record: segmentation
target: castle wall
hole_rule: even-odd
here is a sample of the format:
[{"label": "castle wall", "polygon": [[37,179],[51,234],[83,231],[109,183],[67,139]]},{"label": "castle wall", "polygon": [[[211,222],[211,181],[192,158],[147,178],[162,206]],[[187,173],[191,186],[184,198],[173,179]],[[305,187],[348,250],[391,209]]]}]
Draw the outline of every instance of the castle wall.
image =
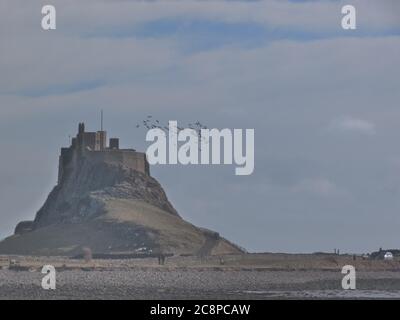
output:
[{"label": "castle wall", "polygon": [[98,143],[97,134],[94,132],[84,132],[83,137],[83,149],[85,149],[88,147],[92,150],[96,150],[97,148],[97,141]]},{"label": "castle wall", "polygon": [[120,164],[130,168],[134,169],[143,173],[149,175],[149,166],[146,157],[145,153],[136,152],[131,150],[105,150],[101,151],[89,151],[85,152],[85,156],[89,161],[98,162],[102,162],[119,165]]}]

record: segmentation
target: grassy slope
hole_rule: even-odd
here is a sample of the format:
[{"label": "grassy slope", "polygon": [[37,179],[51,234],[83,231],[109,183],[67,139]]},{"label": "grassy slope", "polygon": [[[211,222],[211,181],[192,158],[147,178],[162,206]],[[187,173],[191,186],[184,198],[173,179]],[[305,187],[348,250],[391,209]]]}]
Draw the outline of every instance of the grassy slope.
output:
[{"label": "grassy slope", "polygon": [[[145,241],[142,234],[145,233],[155,246],[160,246],[162,251],[178,253],[196,253],[206,241],[204,234],[200,229],[180,218],[170,214],[156,207],[141,201],[117,199],[106,200],[106,214],[88,222],[71,225],[55,225],[39,229],[23,235],[11,236],[0,242],[0,254],[50,255],[68,255],[80,253],[81,246],[90,246],[94,252],[128,252],[139,246],[141,241]],[[237,249],[222,239],[217,243],[218,253],[238,253]],[[124,238],[121,229],[126,233],[127,229],[129,234],[138,234],[137,237]]]}]

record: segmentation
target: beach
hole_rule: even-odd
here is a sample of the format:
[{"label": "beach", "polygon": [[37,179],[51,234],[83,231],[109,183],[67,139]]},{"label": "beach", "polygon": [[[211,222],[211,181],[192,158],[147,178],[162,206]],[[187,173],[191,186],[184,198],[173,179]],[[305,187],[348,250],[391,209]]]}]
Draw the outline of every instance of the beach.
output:
[{"label": "beach", "polygon": [[1,270],[0,275],[0,299],[151,299],[278,299],[293,298],[308,299],[319,298],[324,299],[347,298],[400,298],[400,274],[396,272],[363,272],[358,275],[357,290],[341,290],[341,274],[333,272],[281,271],[160,271],[153,270],[149,271],[134,270],[126,271],[65,271],[57,272],[57,285],[55,290],[43,290],[41,284],[43,275],[39,272]]},{"label": "beach", "polygon": [[[25,258],[12,259],[12,265],[7,266],[3,257],[3,265],[0,271],[0,299],[224,299],[319,299],[400,298],[400,272],[394,268],[398,261],[392,261],[383,268],[381,264],[356,272],[356,290],[343,290],[341,284],[343,276],[340,267],[305,269],[288,264],[280,269],[276,267],[258,266],[218,266],[212,265],[212,261],[204,261],[202,265],[194,266],[189,263],[193,258],[179,258],[167,260],[166,265],[159,266],[154,259],[111,260],[93,261],[86,263],[82,261],[62,258]],[[41,273],[41,265],[50,264],[52,261],[56,269],[56,290],[44,290],[40,284],[45,275]]]}]

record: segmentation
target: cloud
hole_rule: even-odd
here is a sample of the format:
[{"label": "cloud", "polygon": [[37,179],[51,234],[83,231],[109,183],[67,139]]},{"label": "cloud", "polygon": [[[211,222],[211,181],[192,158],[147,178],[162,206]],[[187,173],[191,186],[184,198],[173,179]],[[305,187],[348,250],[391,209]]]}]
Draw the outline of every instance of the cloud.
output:
[{"label": "cloud", "polygon": [[[210,127],[256,128],[256,174],[244,180],[234,176],[231,168],[217,167],[188,168],[174,167],[154,167],[151,172],[163,185],[172,201],[182,215],[189,220],[213,229],[252,250],[316,251],[338,246],[364,249],[376,245],[370,236],[379,220],[394,221],[400,209],[400,197],[383,191],[382,186],[393,184],[393,166],[386,165],[385,157],[400,158],[400,151],[397,146],[400,92],[397,88],[400,60],[399,1],[344,1],[357,4],[358,32],[345,32],[340,29],[340,1],[169,1],[53,0],[57,9],[58,27],[54,33],[40,30],[40,5],[46,1],[4,0],[0,2],[0,143],[1,150],[9,150],[1,176],[8,179],[12,171],[13,188],[9,188],[6,181],[0,182],[0,189],[8,190],[2,198],[2,235],[8,235],[19,219],[31,219],[41,203],[33,203],[40,193],[46,193],[55,181],[59,147],[68,142],[68,134],[75,134],[77,121],[86,121],[89,128],[96,128],[98,111],[105,109],[107,127],[111,135],[120,136],[122,144],[142,150],[146,147],[143,132],[133,129],[138,120],[150,114],[164,121],[175,119],[183,123],[199,120]],[[333,132],[373,135],[379,128],[373,139],[344,139],[336,134],[323,134],[327,124]],[[362,229],[353,241],[340,241],[344,216],[348,228]],[[390,223],[392,229],[380,240],[383,246],[392,239],[398,240],[398,224]],[[310,225],[317,226],[325,236],[315,243],[310,237]],[[172,21],[172,27],[159,34],[155,31],[166,21]],[[23,161],[36,164],[24,167],[23,174],[17,175]],[[31,153],[32,146],[41,146],[41,152]],[[224,32],[236,33],[229,42]],[[211,36],[217,45],[205,46]],[[236,34],[243,27],[251,31]],[[266,30],[254,36],[253,31]]]},{"label": "cloud", "polygon": [[305,179],[301,181],[292,187],[292,191],[296,193],[304,193],[321,196],[327,197],[332,196],[339,196],[345,193],[339,189],[333,182],[328,179],[324,178],[308,178],[310,179]]},{"label": "cloud", "polygon": [[[217,21],[229,24],[242,23],[249,23],[258,24],[273,29],[276,33],[280,30],[304,31],[321,34],[341,31],[341,6],[353,3],[357,10],[357,19],[359,27],[364,31],[390,31],[400,27],[398,16],[400,12],[400,3],[396,0],[388,0],[380,1],[370,0],[306,1],[298,2],[283,0],[237,1],[221,0],[209,1],[187,0],[158,0],[150,1],[128,0],[87,0],[83,3],[78,0],[53,0],[52,4],[56,7],[59,18],[58,33],[66,35],[96,36],[111,37],[116,34],[127,33],[138,25],[161,20],[171,20],[182,19],[186,21],[194,21],[198,20]],[[41,6],[48,3],[44,1],[32,1],[28,3],[23,0],[3,0],[0,6],[0,34],[17,34],[23,31],[29,34],[39,26]]]},{"label": "cloud", "polygon": [[339,120],[334,120],[332,124],[331,125],[331,129],[335,131],[344,132],[351,132],[368,135],[374,135],[376,132],[376,128],[375,124],[370,121],[352,117],[346,117]]}]

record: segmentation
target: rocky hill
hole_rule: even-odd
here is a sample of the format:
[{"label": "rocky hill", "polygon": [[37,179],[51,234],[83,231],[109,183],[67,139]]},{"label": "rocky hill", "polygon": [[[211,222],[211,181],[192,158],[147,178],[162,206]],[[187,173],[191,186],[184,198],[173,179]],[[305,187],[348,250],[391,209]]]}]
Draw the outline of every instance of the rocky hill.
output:
[{"label": "rocky hill", "polygon": [[201,255],[238,253],[243,252],[239,247],[220,237],[218,233],[197,227],[182,219],[169,201],[161,185],[150,175],[135,169],[123,162],[107,161],[92,161],[89,156],[90,150],[81,154],[74,154],[74,160],[68,167],[67,173],[49,195],[47,201],[37,213],[34,221],[25,221],[18,224],[13,235],[0,242],[0,254],[51,255],[75,255],[81,253],[83,247],[90,247],[93,253],[153,253],[196,254]]}]

